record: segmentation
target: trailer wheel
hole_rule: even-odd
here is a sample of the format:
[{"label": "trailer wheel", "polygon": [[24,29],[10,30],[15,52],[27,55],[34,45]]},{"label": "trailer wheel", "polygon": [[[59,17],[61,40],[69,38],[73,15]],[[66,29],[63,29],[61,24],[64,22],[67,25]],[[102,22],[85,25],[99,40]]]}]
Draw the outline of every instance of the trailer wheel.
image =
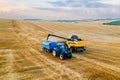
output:
[{"label": "trailer wheel", "polygon": [[44,48],[42,48],[42,51],[44,51]]},{"label": "trailer wheel", "polygon": [[53,50],[52,54],[53,56],[57,56],[57,54],[55,50]]},{"label": "trailer wheel", "polygon": [[45,47],[45,52],[47,52],[47,49]]},{"label": "trailer wheel", "polygon": [[46,52],[46,49],[44,48],[41,49],[45,52]]},{"label": "trailer wheel", "polygon": [[59,56],[60,59],[63,60],[65,59],[65,54],[62,54],[62,52]]}]

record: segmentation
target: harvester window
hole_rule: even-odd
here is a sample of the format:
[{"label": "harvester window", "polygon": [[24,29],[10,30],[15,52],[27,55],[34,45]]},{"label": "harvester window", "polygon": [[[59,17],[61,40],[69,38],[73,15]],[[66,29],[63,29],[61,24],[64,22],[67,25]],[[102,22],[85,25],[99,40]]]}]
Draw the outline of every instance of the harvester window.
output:
[{"label": "harvester window", "polygon": [[73,40],[75,39],[78,40],[78,36],[74,35],[70,38]]}]

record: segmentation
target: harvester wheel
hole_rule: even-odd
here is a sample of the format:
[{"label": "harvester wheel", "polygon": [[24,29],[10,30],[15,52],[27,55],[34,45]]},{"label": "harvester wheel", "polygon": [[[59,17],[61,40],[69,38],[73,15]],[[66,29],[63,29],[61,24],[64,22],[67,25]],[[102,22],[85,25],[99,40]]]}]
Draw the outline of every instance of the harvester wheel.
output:
[{"label": "harvester wheel", "polygon": [[72,53],[73,52],[73,48],[70,48],[70,52]]}]

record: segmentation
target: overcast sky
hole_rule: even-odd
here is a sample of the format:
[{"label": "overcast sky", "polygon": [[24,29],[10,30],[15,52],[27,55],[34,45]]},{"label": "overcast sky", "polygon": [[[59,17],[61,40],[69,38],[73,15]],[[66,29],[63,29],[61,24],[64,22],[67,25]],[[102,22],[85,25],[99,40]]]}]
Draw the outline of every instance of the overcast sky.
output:
[{"label": "overcast sky", "polygon": [[86,19],[110,18],[120,18],[120,0],[0,0],[0,18],[12,18],[16,19],[33,18],[50,20],[63,19],[69,19],[73,20]]}]

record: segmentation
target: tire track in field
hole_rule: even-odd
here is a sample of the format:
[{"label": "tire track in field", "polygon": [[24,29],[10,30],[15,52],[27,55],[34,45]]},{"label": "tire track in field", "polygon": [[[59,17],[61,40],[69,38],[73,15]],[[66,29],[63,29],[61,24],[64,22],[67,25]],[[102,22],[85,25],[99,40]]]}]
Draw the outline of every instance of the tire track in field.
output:
[{"label": "tire track in field", "polygon": [[[47,76],[48,78],[51,77],[53,78],[55,76],[59,76],[64,75],[68,76],[68,79],[72,79],[70,80],[75,79],[77,80],[82,79],[79,73],[76,72],[62,65],[61,64],[49,59],[46,57],[42,55],[41,54],[41,53],[34,49],[30,47],[30,51],[29,49],[30,52],[27,51],[27,53],[26,51],[24,55],[22,52],[22,54],[26,60],[27,60],[35,64],[37,65],[35,65],[32,67],[33,66],[29,67],[23,68],[22,72],[23,71],[27,72],[25,71],[30,72],[32,71],[33,73],[34,69],[35,66],[42,67],[40,66],[42,65],[46,66],[44,65],[49,65],[49,66],[48,70],[46,67],[47,71],[46,70],[45,74],[49,75]],[[51,72],[52,74],[52,75],[47,73],[47,72]],[[41,80],[42,78],[44,79],[46,78],[46,77],[45,75],[45,78],[43,78],[44,77],[40,78]],[[37,68],[38,67],[36,67],[35,71]],[[33,57],[30,57],[31,56]]]},{"label": "tire track in field", "polygon": [[[56,72],[54,71],[56,70],[52,71],[50,67],[50,65],[48,68],[46,63],[45,63],[40,59],[39,59],[32,53],[27,50],[28,51],[26,51],[23,53],[21,53],[21,56],[18,56],[22,58],[23,56],[25,60],[21,62],[23,63],[21,64],[16,63],[17,66],[16,67],[21,69],[17,69],[16,72],[21,73],[23,73],[21,77],[23,79],[25,79],[25,76],[30,78],[33,77],[34,79],[35,75],[34,77],[31,73],[38,72],[40,72],[44,70],[43,75],[42,73],[38,73],[45,76],[38,76],[37,78],[41,79],[45,77],[47,76],[45,75],[49,75],[47,77],[51,76],[51,74],[46,74],[49,73],[50,73],[51,71],[52,75],[57,76]],[[22,69],[21,66],[22,64],[26,64],[22,66]],[[27,64],[32,63],[29,65]],[[47,71],[45,71],[46,68]],[[28,62],[30,63],[27,63]]]},{"label": "tire track in field", "polygon": [[[63,34],[63,32],[55,29],[56,28],[49,27],[46,25],[44,23],[42,27],[40,24],[37,24],[31,23],[40,27],[41,27],[47,31],[50,31],[47,33],[51,32],[52,33],[59,34],[57,35]],[[50,24],[49,26],[51,26]]]},{"label": "tire track in field", "polygon": [[13,57],[14,50],[8,49],[10,50],[4,50],[4,51],[6,54],[5,53],[6,57],[6,62],[5,60],[6,64],[4,69],[4,73],[5,72],[7,73],[3,75],[0,77],[5,80],[17,80],[18,76],[17,73],[14,73],[14,60],[13,62],[14,55]]},{"label": "tire track in field", "polygon": [[113,70],[113,71],[120,72],[120,68],[114,66],[104,63],[97,61],[93,59],[91,59],[81,56],[79,56],[75,54],[72,55],[78,59],[82,59],[89,62],[94,63],[102,67]]},{"label": "tire track in field", "polygon": [[9,50],[8,52],[7,50],[8,56],[8,58],[7,58],[9,62],[9,68],[8,79],[15,80],[18,80],[16,79],[17,77],[17,76],[14,72],[13,74],[14,69],[13,58],[13,51]]},{"label": "tire track in field", "polygon": [[[33,50],[35,54],[39,54],[41,55],[37,55],[40,56],[40,57],[45,63],[49,64],[53,67],[55,68],[53,69],[56,69],[60,71],[61,73],[65,73],[69,76],[74,78],[78,78],[78,80],[83,78],[82,77],[80,74],[81,73],[76,72],[65,66],[61,64],[50,59],[43,55],[42,56],[40,52],[33,48],[32,47],[32,52]],[[36,57],[37,57],[38,56],[36,56]]]},{"label": "tire track in field", "polygon": [[111,57],[104,56],[104,55],[93,54],[91,55],[85,55],[85,57],[92,59],[96,59],[98,61],[103,62],[107,64],[111,64],[109,65],[113,64],[111,65],[115,64],[114,65],[119,67],[120,62],[119,64],[120,58],[116,59],[118,58],[114,58],[114,59]]}]

